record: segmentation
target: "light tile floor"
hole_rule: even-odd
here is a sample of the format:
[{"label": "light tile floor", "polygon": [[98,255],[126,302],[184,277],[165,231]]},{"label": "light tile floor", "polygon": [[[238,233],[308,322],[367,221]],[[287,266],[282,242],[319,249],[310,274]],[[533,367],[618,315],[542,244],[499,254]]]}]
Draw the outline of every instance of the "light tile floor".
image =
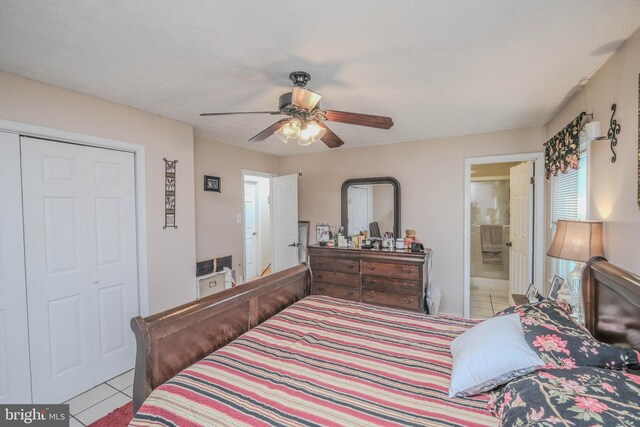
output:
[{"label": "light tile floor", "polygon": [[133,370],[130,370],[75,397],[67,401],[70,406],[70,411],[71,417],[70,427],[86,426],[99,419],[132,400]]}]

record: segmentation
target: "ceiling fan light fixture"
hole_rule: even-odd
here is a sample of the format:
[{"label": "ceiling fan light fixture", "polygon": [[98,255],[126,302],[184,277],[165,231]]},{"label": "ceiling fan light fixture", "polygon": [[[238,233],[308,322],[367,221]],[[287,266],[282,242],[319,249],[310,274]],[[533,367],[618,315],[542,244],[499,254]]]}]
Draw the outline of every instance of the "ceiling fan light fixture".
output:
[{"label": "ceiling fan light fixture", "polygon": [[310,111],[314,109],[320,100],[321,99],[321,95],[305,88],[297,87],[293,87],[292,92],[292,104],[297,107]]},{"label": "ceiling fan light fixture", "polygon": [[325,135],[326,130],[314,121],[309,121],[306,125],[300,132],[300,136],[298,140],[298,144],[302,146],[309,145],[321,139]]},{"label": "ceiling fan light fixture", "polygon": [[275,133],[276,136],[285,143],[297,141],[300,137],[302,124],[300,120],[296,118],[292,118],[289,122],[279,128]]}]

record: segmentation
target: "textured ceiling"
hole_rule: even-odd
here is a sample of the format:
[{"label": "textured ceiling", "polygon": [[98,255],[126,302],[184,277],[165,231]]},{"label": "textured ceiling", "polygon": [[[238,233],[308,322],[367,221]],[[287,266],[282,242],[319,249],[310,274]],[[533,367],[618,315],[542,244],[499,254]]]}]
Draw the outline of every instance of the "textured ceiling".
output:
[{"label": "textured ceiling", "polygon": [[93,0],[1,0],[0,5],[0,70],[16,74],[194,124],[197,134],[223,142],[278,155],[326,149],[322,143],[307,147],[281,143],[275,136],[261,143],[247,143],[248,139],[275,121],[273,116],[198,117],[201,112],[276,110],[278,96],[289,89],[288,72],[301,69],[312,74],[309,88],[322,94],[323,108],[392,116],[396,125],[388,131],[335,123],[329,126],[345,141],[346,148],[544,125],[560,107],[640,25],[640,0],[523,0],[315,1]]}]

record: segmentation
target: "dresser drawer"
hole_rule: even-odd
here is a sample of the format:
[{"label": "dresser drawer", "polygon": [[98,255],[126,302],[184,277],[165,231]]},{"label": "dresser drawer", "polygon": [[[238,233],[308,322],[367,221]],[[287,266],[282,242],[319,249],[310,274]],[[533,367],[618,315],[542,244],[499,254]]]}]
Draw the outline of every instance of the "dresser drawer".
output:
[{"label": "dresser drawer", "polygon": [[360,297],[360,290],[356,288],[324,283],[314,283],[312,289],[312,294],[317,295],[324,295],[342,299],[345,299],[355,301],[359,301]]},{"label": "dresser drawer", "polygon": [[369,290],[363,290],[361,301],[367,303],[403,308],[414,310],[420,310],[420,298],[416,295],[411,295]]},{"label": "dresser drawer", "polygon": [[356,274],[352,274],[330,271],[321,270],[317,270],[313,272],[313,278],[314,282],[321,282],[351,287],[360,287],[360,275]]},{"label": "dresser drawer", "polygon": [[366,261],[362,261],[362,268],[363,274],[379,276],[384,276],[394,278],[418,280],[420,279],[420,266],[416,265],[385,263]]},{"label": "dresser drawer", "polygon": [[314,270],[322,270],[340,272],[344,272],[356,274],[360,272],[360,260],[345,260],[326,257],[311,257],[311,268]]},{"label": "dresser drawer", "polygon": [[416,280],[402,279],[398,279],[374,276],[363,276],[362,283],[362,288],[369,290],[377,290],[394,292],[412,295],[419,295],[422,286],[420,282]]}]

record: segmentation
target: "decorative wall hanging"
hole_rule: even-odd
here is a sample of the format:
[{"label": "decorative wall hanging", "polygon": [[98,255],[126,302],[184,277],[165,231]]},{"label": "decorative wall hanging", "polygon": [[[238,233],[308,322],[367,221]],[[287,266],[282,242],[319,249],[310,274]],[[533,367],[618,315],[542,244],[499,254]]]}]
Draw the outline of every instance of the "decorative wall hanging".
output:
[{"label": "decorative wall hanging", "polygon": [[175,201],[176,177],[176,166],[179,160],[170,161],[163,157],[165,164],[165,224],[163,229],[169,228],[173,228],[177,229],[175,214],[176,210]]},{"label": "decorative wall hanging", "polygon": [[607,133],[607,139],[611,139],[611,150],[613,154],[611,158],[611,162],[613,163],[616,161],[617,157],[616,153],[614,149],[617,145],[617,135],[620,133],[621,127],[617,120],[613,118],[615,114],[616,110],[616,105],[615,103],[611,105],[612,114],[610,120],[610,127]]},{"label": "decorative wall hanging", "polygon": [[578,169],[579,165],[580,151],[580,133],[582,125],[582,120],[586,113],[582,112],[562,130],[544,144],[545,150],[545,175],[548,180],[552,174],[554,177],[559,172],[566,173],[568,169]]},{"label": "decorative wall hanging", "polygon": [[221,179],[220,177],[210,176],[205,175],[204,178],[204,191],[221,192]]}]

